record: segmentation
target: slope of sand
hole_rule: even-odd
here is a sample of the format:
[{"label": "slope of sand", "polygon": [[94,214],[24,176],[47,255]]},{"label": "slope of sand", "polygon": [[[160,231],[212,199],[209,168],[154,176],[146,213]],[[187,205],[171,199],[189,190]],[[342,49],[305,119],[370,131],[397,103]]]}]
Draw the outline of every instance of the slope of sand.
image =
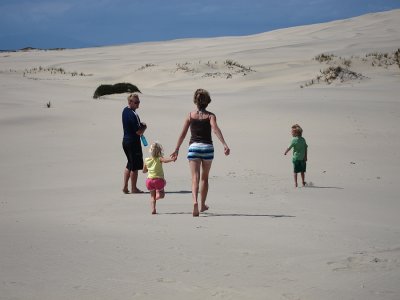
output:
[{"label": "slope of sand", "polygon": [[[0,53],[0,299],[341,299],[400,299],[400,208],[399,195],[400,145],[400,68],[396,65],[373,66],[369,53],[392,53],[400,47],[400,9],[333,22],[285,29],[251,36],[204,39],[192,39],[73,50]],[[164,166],[167,180],[166,198],[158,203],[158,216],[150,215],[149,195],[126,195],[121,192],[123,168],[126,162],[121,146],[121,112],[126,103],[126,94],[107,96],[95,101],[92,96],[97,85],[131,81],[142,90],[139,114],[149,127],[146,133],[148,140],[162,142],[167,155],[173,150],[185,116],[193,108],[192,97],[194,90],[200,87],[208,89],[213,99],[209,109],[215,113],[232,152],[231,156],[225,158],[219,141],[215,138],[216,156],[211,173],[208,203],[211,209],[196,219],[191,216],[190,176],[183,145],[178,162]],[[310,187],[294,189],[290,157],[282,155],[290,140],[290,125],[300,123],[310,147],[307,177]],[[322,52],[335,55],[335,63],[344,58],[352,61],[350,69],[367,78],[329,84],[317,83],[300,89],[329,65],[313,59]],[[139,187],[145,189],[142,173],[139,179]],[[227,60],[243,67],[227,66]]]}]

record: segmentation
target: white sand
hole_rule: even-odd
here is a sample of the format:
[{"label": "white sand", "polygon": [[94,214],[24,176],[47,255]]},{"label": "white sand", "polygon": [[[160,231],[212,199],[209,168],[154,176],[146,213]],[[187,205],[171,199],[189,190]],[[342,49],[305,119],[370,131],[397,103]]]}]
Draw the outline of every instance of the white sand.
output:
[{"label": "white sand", "polygon": [[[275,299],[400,299],[400,205],[399,196],[400,146],[400,70],[398,66],[372,67],[371,61],[361,62],[368,52],[392,53],[400,47],[400,9],[341,21],[286,29],[252,36],[206,39],[193,39],[74,50],[0,53],[0,299]],[[191,216],[190,176],[183,146],[178,162],[164,166],[168,183],[166,198],[158,203],[158,216],[150,215],[149,195],[126,195],[121,192],[123,168],[126,162],[122,147],[121,111],[126,104],[126,94],[107,96],[97,100],[91,99],[97,85],[131,81],[142,90],[140,116],[149,126],[146,135],[149,141],[160,140],[168,155],[173,150],[186,114],[193,108],[192,97],[194,90],[200,87],[208,89],[213,99],[209,109],[215,113],[233,154],[224,158],[220,142],[215,137],[216,155],[211,174],[208,202],[210,210],[196,219]],[[290,141],[290,125],[300,123],[309,146],[307,181],[312,182],[314,187],[294,189],[290,157],[282,155]],[[312,60],[322,52],[353,60],[350,70],[361,73],[369,79],[301,87],[329,65]],[[41,67],[88,74],[93,76],[72,76],[44,71],[22,75],[24,70]],[[225,67],[227,58],[255,71],[243,76]],[[208,72],[221,72],[224,77],[201,77]],[[191,72],[177,71],[178,65],[195,69]],[[139,187],[144,189],[145,176],[140,174]],[[138,70],[147,64],[155,65]],[[225,78],[230,71],[232,78]]]}]

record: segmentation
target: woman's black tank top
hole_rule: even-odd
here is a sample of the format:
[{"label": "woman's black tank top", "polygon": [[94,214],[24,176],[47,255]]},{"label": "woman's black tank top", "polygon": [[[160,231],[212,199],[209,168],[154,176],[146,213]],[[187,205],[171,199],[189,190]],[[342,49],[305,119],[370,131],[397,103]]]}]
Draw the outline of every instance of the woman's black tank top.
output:
[{"label": "woman's black tank top", "polygon": [[211,134],[211,130],[210,117],[209,117],[205,119],[194,119],[190,117],[190,124],[191,136],[189,144],[195,143],[213,144]]}]

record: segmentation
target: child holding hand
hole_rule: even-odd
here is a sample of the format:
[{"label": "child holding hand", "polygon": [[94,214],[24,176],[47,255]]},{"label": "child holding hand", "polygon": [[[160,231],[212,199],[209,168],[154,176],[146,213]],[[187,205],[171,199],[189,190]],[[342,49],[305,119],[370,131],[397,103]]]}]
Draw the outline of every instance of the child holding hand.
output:
[{"label": "child holding hand", "polygon": [[151,206],[152,214],[156,214],[156,201],[165,197],[165,193],[164,189],[166,182],[164,176],[163,168],[162,164],[171,162],[176,160],[176,158],[163,158],[163,149],[161,144],[156,142],[151,144],[149,151],[152,157],[145,158],[144,164],[143,173],[148,173],[148,177],[146,181],[146,188],[150,191],[151,199]]}]

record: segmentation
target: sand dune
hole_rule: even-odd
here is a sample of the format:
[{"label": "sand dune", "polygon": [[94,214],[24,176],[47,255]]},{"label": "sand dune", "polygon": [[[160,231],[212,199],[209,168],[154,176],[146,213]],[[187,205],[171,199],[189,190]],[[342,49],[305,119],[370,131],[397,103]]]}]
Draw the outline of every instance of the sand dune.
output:
[{"label": "sand dune", "polygon": [[[399,299],[400,255],[399,187],[398,183],[400,135],[398,128],[400,117],[400,69],[394,60],[394,54],[400,47],[400,9],[335,22],[290,28],[250,36],[179,40],[71,50],[0,53],[0,254],[0,299],[350,299]],[[215,137],[216,156],[211,173],[209,198],[210,210],[196,219],[191,216],[190,175],[183,150],[177,162],[165,166],[167,183],[166,198],[158,203],[158,216],[150,215],[149,195],[126,195],[121,192],[125,157],[122,150],[121,112],[126,103],[126,94],[105,96],[96,101],[92,97],[97,85],[131,82],[142,90],[140,116],[149,126],[146,134],[148,141],[161,141],[168,155],[173,150],[186,114],[193,108],[192,97],[194,90],[201,87],[209,90],[213,100],[209,107],[216,115],[233,154],[224,157],[221,146]],[[282,154],[290,141],[290,125],[300,123],[309,146],[308,187],[294,189],[290,158]],[[309,83],[330,66],[341,66],[366,77],[342,82],[338,79],[329,84],[324,81]],[[322,53],[334,55],[332,60],[320,62],[314,58]],[[139,186],[144,189],[144,175],[140,175]]]}]

